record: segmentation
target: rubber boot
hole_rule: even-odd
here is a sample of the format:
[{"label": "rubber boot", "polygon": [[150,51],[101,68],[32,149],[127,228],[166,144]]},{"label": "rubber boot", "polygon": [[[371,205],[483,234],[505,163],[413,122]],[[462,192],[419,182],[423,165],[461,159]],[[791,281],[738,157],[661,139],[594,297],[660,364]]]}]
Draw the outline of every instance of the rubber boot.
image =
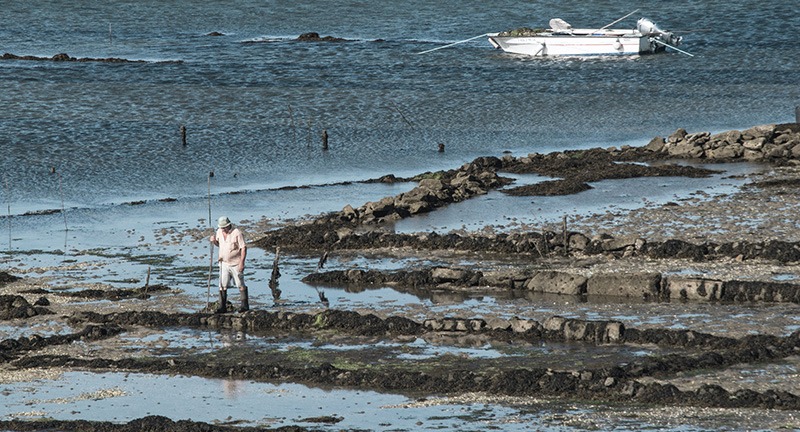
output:
[{"label": "rubber boot", "polygon": [[227,313],[227,290],[220,290],[219,293],[219,303],[215,311],[215,313]]},{"label": "rubber boot", "polygon": [[248,292],[247,287],[242,287],[241,289],[240,287],[241,301],[241,306],[238,311],[241,312],[245,312],[249,310],[249,305]]}]

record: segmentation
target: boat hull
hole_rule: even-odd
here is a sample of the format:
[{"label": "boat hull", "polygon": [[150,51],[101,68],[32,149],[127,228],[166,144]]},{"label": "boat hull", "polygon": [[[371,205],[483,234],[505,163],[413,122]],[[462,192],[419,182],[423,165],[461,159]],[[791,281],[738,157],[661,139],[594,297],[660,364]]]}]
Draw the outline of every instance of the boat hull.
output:
[{"label": "boat hull", "polygon": [[489,36],[489,42],[497,49],[501,49],[505,52],[531,56],[551,56],[634,55],[654,53],[664,50],[662,46],[651,42],[649,36],[639,35],[626,35],[614,36],[602,35],[592,36],[557,35],[559,36]]}]

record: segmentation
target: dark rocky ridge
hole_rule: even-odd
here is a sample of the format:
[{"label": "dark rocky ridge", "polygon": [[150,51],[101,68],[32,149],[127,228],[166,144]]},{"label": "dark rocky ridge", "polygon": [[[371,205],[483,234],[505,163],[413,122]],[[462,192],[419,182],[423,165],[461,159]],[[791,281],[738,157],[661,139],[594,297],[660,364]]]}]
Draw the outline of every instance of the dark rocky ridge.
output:
[{"label": "dark rocky ridge", "polygon": [[[27,55],[25,56],[21,56],[9,53],[4,53],[0,58],[0,60],[42,61],[65,62],[90,62],[113,63],[147,63],[143,60],[133,60],[121,58],[76,58],[62,52],[51,57],[40,57]],[[180,63],[183,61],[166,61],[161,63]]]}]

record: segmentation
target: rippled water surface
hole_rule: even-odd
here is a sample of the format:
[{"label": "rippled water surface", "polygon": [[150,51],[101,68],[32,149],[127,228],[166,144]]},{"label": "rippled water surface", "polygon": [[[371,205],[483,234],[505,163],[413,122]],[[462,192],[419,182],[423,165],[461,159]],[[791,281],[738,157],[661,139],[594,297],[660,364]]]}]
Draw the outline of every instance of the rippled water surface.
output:
[{"label": "rippled water surface", "polygon": [[[577,26],[603,26],[631,11],[628,2],[614,1],[577,5],[549,1],[519,2],[403,1],[397,2],[315,1],[287,2],[250,0],[213,2],[42,1],[34,2],[1,1],[5,23],[0,30],[0,51],[47,57],[63,52],[75,57],[142,59],[143,63],[0,61],[0,146],[3,150],[0,169],[11,214],[45,208],[84,206],[166,197],[204,197],[209,171],[215,171],[213,190],[239,190],[376,177],[387,173],[410,174],[456,166],[477,156],[618,144],[643,144],[656,135],[665,135],[682,126],[691,131],[718,130],[794,120],[794,108],[800,101],[799,49],[791,32],[762,30],[799,28],[799,16],[750,0],[702,2],[686,6],[652,1],[639,3],[640,11],[618,26],[634,26],[636,16],[648,16],[663,28],[681,32],[690,57],[677,53],[629,58],[557,59],[523,58],[497,52],[482,38],[420,56],[416,53],[485,33],[524,26],[545,26],[550,17],[560,17]],[[348,39],[337,43],[301,43],[292,40],[307,31]],[[329,131],[330,151],[321,152],[321,130]],[[182,148],[179,127],[187,126],[187,146]],[[439,143],[447,145],[445,154],[435,152]]]}]

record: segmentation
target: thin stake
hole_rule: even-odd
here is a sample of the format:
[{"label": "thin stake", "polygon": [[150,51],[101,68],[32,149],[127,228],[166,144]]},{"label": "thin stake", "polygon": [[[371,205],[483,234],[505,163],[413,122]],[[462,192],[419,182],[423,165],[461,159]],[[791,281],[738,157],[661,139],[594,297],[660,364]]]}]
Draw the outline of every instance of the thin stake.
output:
[{"label": "thin stake", "polygon": [[[209,241],[210,247],[210,259],[208,279],[207,290],[207,305],[211,304],[210,303],[210,289],[213,270],[213,266],[214,244]],[[208,223],[213,233],[213,226],[211,220],[211,194],[210,190],[211,180],[212,175],[209,172],[208,181]]]},{"label": "thin stake", "polygon": [[319,272],[324,266],[327,260],[329,253],[328,251],[325,251],[321,257],[317,265],[315,272]]},{"label": "thin stake", "polygon": [[417,53],[418,54],[424,54],[442,49],[473,40],[479,38],[491,35],[493,35],[489,33],[485,33],[480,35],[464,40],[453,43],[443,46],[432,49]]},{"label": "thin stake", "polygon": [[59,171],[58,175],[59,185],[59,190],[61,199],[62,213],[64,218],[65,230],[66,231],[68,231],[67,219],[65,211],[64,197],[62,183],[62,177]]},{"label": "thin stake", "polygon": [[294,120],[293,111],[291,105],[292,104],[288,104],[288,109],[290,117],[290,122],[292,130],[292,135],[293,139],[292,142],[293,146],[296,146],[296,130]]},{"label": "thin stake", "polygon": [[151,273],[151,268],[152,267],[148,266],[147,274],[146,276],[146,280],[144,288],[144,293],[143,291],[144,296],[147,296],[149,285]]},{"label": "thin stake", "polygon": [[280,247],[276,247],[275,258],[274,256],[273,267],[271,277],[268,285],[272,293],[273,298],[276,302],[280,297],[281,291],[278,287],[279,283],[278,280],[281,276],[279,268]]},{"label": "thin stake", "polygon": [[307,131],[307,147],[311,147],[312,141],[312,127],[310,119],[306,119]]},{"label": "thin stake", "polygon": [[11,189],[8,178],[4,178],[4,186],[6,198],[7,206],[7,212],[8,234],[8,242],[9,248],[8,246],[9,253],[12,248],[12,240],[11,217],[11,212],[10,208],[11,198]]}]

